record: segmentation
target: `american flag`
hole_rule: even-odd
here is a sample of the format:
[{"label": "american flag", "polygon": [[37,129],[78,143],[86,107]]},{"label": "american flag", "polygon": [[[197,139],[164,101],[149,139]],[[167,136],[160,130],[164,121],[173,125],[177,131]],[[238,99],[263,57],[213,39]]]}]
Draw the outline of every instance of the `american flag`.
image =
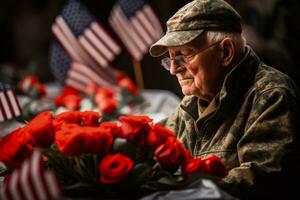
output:
[{"label": "american flag", "polygon": [[100,86],[113,86],[117,72],[110,64],[121,51],[120,47],[112,38],[104,27],[90,12],[86,7],[76,0],[69,0],[62,10],[61,14],[56,18],[54,23],[52,26],[52,31],[58,42],[53,44],[50,49],[50,66],[55,77],[60,83],[72,86],[82,91],[88,83],[92,82],[96,83]]},{"label": "american flag", "polygon": [[45,200],[58,199],[61,195],[61,188],[58,180],[54,173],[50,171],[46,171],[44,168],[41,153],[40,151],[34,151],[31,157],[23,162],[20,168],[15,170],[8,179],[4,181],[4,183],[0,189],[0,194],[1,200]]},{"label": "american flag", "polygon": [[22,113],[20,105],[17,97],[15,92],[13,88],[8,85],[0,83],[0,122],[2,122],[13,118],[21,115]]},{"label": "american flag", "polygon": [[148,51],[149,46],[153,44],[157,40],[160,38],[163,32],[160,22],[151,7],[143,0],[117,0],[116,4],[114,5],[110,15],[109,22],[111,26],[124,44],[128,51],[131,55],[136,61],[140,61],[143,57]]}]

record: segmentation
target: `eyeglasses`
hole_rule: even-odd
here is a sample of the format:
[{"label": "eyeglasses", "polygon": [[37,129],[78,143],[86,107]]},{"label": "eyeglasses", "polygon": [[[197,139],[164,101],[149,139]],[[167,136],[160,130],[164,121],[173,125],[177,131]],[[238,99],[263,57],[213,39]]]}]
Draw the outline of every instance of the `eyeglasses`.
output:
[{"label": "eyeglasses", "polygon": [[171,61],[174,60],[174,61],[178,67],[176,68],[183,67],[183,65],[187,64],[191,59],[192,58],[196,55],[200,53],[202,53],[208,49],[216,45],[222,41],[223,40],[220,40],[208,46],[203,48],[191,55],[178,55],[173,58],[167,57],[161,60],[161,64],[165,69],[169,71],[171,66]]}]

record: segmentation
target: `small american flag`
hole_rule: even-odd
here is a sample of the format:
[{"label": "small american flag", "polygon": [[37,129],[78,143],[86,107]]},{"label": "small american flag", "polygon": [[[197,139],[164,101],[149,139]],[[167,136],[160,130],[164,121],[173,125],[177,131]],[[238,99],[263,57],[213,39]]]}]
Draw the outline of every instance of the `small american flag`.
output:
[{"label": "small american flag", "polygon": [[61,15],[58,16],[52,26],[52,32],[60,44],[56,43],[52,44],[50,51],[50,66],[56,79],[62,84],[70,85],[82,91],[88,83],[92,82],[96,83],[100,86],[113,86],[117,72],[110,64],[121,51],[120,47],[112,38],[102,24],[95,19],[86,7],[76,0],[69,0],[62,10]]},{"label": "small american flag", "polygon": [[17,97],[15,92],[12,87],[11,87],[8,85],[0,83],[0,122],[2,122],[13,118],[21,115],[22,114],[20,105]]},{"label": "small american flag", "polygon": [[156,40],[160,38],[163,32],[160,22],[153,11],[151,7],[142,0],[117,0],[117,1],[112,10],[110,15],[109,22],[111,26],[124,44],[128,51],[131,55],[136,61],[140,61],[143,57],[148,51],[149,46],[153,44]]},{"label": "small american flag", "polygon": [[61,195],[61,188],[58,180],[54,173],[50,171],[46,171],[44,168],[41,153],[40,151],[34,151],[32,155],[29,159],[24,161],[19,169],[15,170],[12,174],[4,183],[0,189],[0,194],[1,200],[45,200],[58,199]]}]

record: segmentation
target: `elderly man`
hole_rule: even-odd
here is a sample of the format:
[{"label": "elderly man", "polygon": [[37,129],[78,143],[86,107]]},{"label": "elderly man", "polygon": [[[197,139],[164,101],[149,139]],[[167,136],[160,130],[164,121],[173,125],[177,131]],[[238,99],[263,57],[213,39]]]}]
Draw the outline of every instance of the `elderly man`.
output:
[{"label": "elderly man", "polygon": [[229,174],[219,182],[220,186],[231,194],[243,198],[266,197],[282,195],[286,197],[296,191],[295,182],[299,176],[298,168],[299,156],[299,146],[297,138],[296,119],[299,109],[300,96],[299,91],[293,82],[288,76],[262,63],[251,48],[245,44],[245,40],[241,34],[241,20],[239,14],[228,4],[222,0],[194,0],[183,7],[167,21],[167,33],[150,48],[150,54],[156,57],[161,56],[168,52],[169,56],[162,60],[163,67],[177,77],[185,97],[172,115],[162,122],[167,127],[174,131],[194,157],[205,157],[211,155],[217,155],[223,160],[229,170]]}]

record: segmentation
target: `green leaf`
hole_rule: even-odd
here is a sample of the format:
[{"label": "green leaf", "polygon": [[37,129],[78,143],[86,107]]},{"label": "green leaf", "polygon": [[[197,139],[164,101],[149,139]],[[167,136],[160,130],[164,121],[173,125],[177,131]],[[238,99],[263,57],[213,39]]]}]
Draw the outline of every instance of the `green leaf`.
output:
[{"label": "green leaf", "polygon": [[129,89],[127,88],[122,88],[121,90],[121,94],[123,98],[125,98],[131,95],[131,93]]},{"label": "green leaf", "polygon": [[150,176],[151,174],[152,167],[150,166],[146,163],[139,163],[135,165],[133,170],[131,172],[129,178],[128,176],[128,181],[135,185],[139,185],[145,182],[151,178]]},{"label": "green leaf", "polygon": [[133,159],[137,158],[136,157],[136,149],[135,145],[134,145],[126,140],[127,139],[120,138],[116,138],[114,141],[112,149],[112,153],[122,153],[124,155],[131,157]]},{"label": "green leaf", "polygon": [[119,117],[119,116],[123,115],[119,112],[119,108],[117,108],[117,109],[113,111],[114,112],[107,114],[108,113],[104,113],[100,114],[102,115],[100,119],[98,121],[99,123],[111,121],[117,121]]},{"label": "green leaf", "polygon": [[33,85],[29,88],[28,92],[28,96],[29,96],[34,99],[38,99],[40,95],[39,90],[37,86],[38,85]]},{"label": "green leaf", "polygon": [[22,118],[23,120],[27,120],[28,121],[32,119],[35,115],[36,114],[32,113],[31,107],[32,101],[30,101],[25,104],[24,105],[22,111]]}]

